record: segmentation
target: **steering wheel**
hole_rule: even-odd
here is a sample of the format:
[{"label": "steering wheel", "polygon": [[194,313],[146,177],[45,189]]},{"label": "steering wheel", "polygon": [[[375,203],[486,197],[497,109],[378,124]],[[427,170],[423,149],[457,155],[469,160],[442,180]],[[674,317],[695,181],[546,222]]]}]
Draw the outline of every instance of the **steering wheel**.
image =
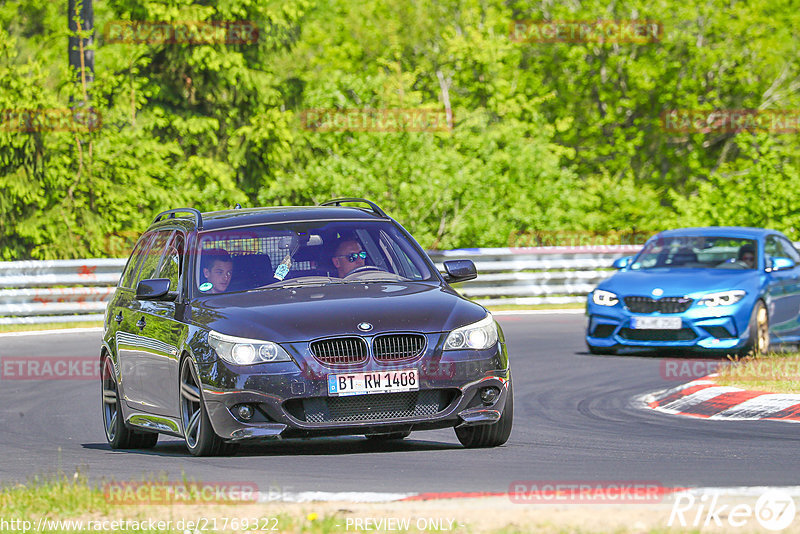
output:
[{"label": "steering wheel", "polygon": [[355,274],[358,274],[368,272],[383,272],[383,270],[378,267],[369,265],[364,265],[353,270],[348,273],[344,278],[348,278]]}]

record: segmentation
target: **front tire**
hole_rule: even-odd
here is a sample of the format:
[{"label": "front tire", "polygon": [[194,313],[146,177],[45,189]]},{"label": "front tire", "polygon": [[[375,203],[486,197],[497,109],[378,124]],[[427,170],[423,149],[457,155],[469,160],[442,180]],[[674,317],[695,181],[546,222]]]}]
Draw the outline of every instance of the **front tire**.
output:
[{"label": "front tire", "polygon": [[455,429],[456,436],[461,444],[467,448],[484,448],[500,446],[507,442],[510,436],[513,422],[513,392],[511,380],[509,381],[508,390],[508,394],[503,412],[500,418],[497,422],[492,424],[460,427]]},{"label": "front tire", "polygon": [[754,307],[751,316],[749,324],[749,338],[746,344],[740,352],[740,356],[746,356],[750,354],[754,356],[759,356],[767,353],[770,345],[769,322],[769,318],[767,309],[763,302],[759,300]]},{"label": "front tire", "polygon": [[202,392],[199,379],[191,358],[187,357],[182,361],[180,376],[180,396],[181,420],[186,446],[190,453],[195,456],[214,456],[229,453],[229,449],[223,441],[213,430],[202,396]]}]

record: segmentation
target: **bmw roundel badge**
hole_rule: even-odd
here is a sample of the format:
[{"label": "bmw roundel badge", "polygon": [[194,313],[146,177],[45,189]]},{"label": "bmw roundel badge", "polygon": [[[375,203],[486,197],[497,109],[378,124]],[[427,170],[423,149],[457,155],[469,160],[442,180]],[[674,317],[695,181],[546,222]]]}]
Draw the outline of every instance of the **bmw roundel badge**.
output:
[{"label": "bmw roundel badge", "polygon": [[371,323],[366,322],[362,322],[358,324],[358,329],[365,332],[372,330],[373,326]]}]

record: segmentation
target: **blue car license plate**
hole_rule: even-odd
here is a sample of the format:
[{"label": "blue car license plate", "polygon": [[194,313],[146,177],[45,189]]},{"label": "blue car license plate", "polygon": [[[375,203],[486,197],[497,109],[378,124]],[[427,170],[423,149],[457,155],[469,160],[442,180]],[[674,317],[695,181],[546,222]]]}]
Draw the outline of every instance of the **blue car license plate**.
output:
[{"label": "blue car license plate", "polygon": [[672,330],[682,329],[682,321],[680,317],[634,317],[631,321],[632,329]]}]

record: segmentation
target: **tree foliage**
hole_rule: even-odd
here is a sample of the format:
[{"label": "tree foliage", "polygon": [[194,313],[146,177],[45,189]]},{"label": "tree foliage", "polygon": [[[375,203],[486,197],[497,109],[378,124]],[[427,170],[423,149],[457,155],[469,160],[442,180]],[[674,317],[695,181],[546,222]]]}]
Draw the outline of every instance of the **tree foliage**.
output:
[{"label": "tree foliage", "polygon": [[[674,226],[718,224],[772,226],[800,239],[797,135],[768,132],[667,132],[661,114],[672,109],[800,109],[800,63],[794,31],[800,24],[800,14],[790,0],[651,2],[530,2],[499,0],[369,0],[298,0],[291,2],[232,0],[210,4],[185,0],[114,0],[95,4],[95,81],[85,87],[74,84],[66,63],[67,23],[66,2],[8,0],[0,8],[0,110],[68,109],[83,101],[102,116],[102,127],[93,131],[21,131],[0,124],[0,259],[119,256],[158,211],[185,205],[204,210],[227,209],[237,202],[247,205],[307,204],[345,195],[375,199],[427,247],[507,246],[515,233],[548,230],[647,233]],[[257,43],[181,44],[109,43],[102,31],[107,22],[118,21],[251,21],[260,29]],[[514,21],[621,20],[658,20],[664,29],[656,43],[601,42],[543,43],[511,39]],[[452,131],[318,131],[303,124],[303,113],[310,109],[388,109],[452,110]]]}]

